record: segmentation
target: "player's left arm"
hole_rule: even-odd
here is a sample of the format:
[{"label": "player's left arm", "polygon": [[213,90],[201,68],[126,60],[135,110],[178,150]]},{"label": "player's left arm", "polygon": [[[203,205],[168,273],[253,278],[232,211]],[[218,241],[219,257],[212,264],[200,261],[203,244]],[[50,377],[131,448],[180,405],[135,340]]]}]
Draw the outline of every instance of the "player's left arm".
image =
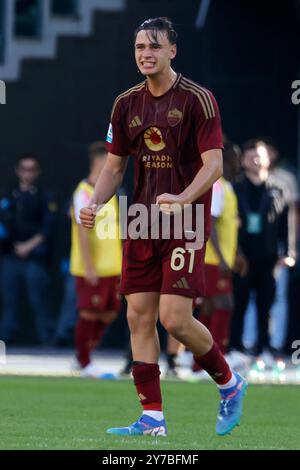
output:
[{"label": "player's left arm", "polygon": [[196,175],[192,182],[181,194],[186,204],[190,204],[196,200],[208,191],[217,180],[222,176],[223,172],[223,164],[222,149],[213,149],[205,152],[201,155],[203,165]]},{"label": "player's left arm", "polygon": [[217,103],[212,93],[207,91],[206,99],[209,104],[209,113],[204,109],[202,100],[195,100],[192,110],[195,124],[197,123],[196,135],[198,150],[203,164],[191,183],[186,187],[180,195],[164,194],[158,196],[156,203],[160,204],[161,210],[169,212],[168,205],[177,203],[182,207],[186,204],[191,204],[209,190],[215,181],[221,177],[223,172],[223,164],[222,147],[223,149],[221,119]]},{"label": "player's left arm", "polygon": [[223,166],[222,149],[212,149],[206,151],[201,155],[202,159],[203,165],[194,178],[190,185],[186,187],[184,191],[178,195],[176,195],[165,193],[157,197],[156,203],[160,205],[163,204],[162,209],[167,209],[167,205],[178,203],[182,207],[186,204],[190,204],[192,203],[208,191],[212,186],[214,182],[222,176],[223,170]]},{"label": "player's left arm", "polygon": [[295,235],[296,233],[296,229],[294,225],[295,221],[293,219],[292,204],[287,204],[282,212],[279,217],[279,240],[283,247],[284,252],[279,261],[279,263],[288,267],[294,267],[296,260],[296,239]]}]

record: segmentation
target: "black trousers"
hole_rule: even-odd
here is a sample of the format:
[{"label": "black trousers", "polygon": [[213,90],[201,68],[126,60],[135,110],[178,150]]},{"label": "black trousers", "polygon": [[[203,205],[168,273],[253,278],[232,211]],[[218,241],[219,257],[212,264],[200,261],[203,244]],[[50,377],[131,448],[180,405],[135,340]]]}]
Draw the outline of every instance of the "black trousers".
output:
[{"label": "black trousers", "polygon": [[257,354],[261,353],[263,349],[269,347],[269,317],[270,309],[274,301],[275,295],[275,284],[274,271],[276,260],[268,260],[264,262],[261,260],[257,263],[251,263],[249,266],[249,273],[244,277],[235,274],[233,281],[234,293],[234,298],[235,304],[232,318],[231,327],[230,346],[232,349],[243,350],[242,339],[245,315],[249,301],[250,294],[253,290],[256,295],[257,321],[258,329],[258,338],[256,346]]}]

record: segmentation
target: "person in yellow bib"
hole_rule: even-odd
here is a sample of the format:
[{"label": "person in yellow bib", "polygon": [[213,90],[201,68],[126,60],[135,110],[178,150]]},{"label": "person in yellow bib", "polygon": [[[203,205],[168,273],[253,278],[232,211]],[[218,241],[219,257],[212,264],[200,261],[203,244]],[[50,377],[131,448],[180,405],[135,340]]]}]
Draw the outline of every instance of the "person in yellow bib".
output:
[{"label": "person in yellow bib", "polygon": [[[94,376],[98,373],[97,369],[91,361],[91,353],[101,341],[107,327],[116,317],[120,309],[119,285],[121,270],[122,247],[119,235],[118,206],[117,196],[115,194],[98,213],[96,219],[96,230],[90,231],[80,225],[79,213],[81,208],[88,205],[93,193],[96,180],[104,165],[106,157],[105,143],[95,142],[89,148],[90,172],[87,178],[79,183],[73,195],[73,202],[71,210],[72,222],[71,255],[70,270],[76,279],[77,306],[79,311],[79,316],[75,330],[75,344],[77,365],[83,376]],[[109,232],[105,233],[102,222],[104,218],[109,225]]]},{"label": "person in yellow bib", "polygon": [[236,177],[240,168],[240,151],[238,147],[229,142],[224,145],[223,160],[223,176],[213,186],[212,207],[211,205],[212,226],[211,235],[207,244],[205,260],[206,293],[207,297],[203,300],[200,317],[200,321],[208,328],[223,354],[226,353],[229,340],[230,322],[232,313],[233,305],[232,273],[236,259],[237,251],[238,219],[238,208],[237,199],[231,183]]}]

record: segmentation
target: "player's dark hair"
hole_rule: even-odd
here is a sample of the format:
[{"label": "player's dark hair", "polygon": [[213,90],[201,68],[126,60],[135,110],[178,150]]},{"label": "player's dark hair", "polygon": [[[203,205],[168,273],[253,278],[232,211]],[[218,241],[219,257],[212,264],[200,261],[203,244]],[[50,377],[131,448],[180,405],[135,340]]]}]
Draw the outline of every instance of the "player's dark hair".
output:
[{"label": "player's dark hair", "polygon": [[107,153],[105,142],[101,141],[96,141],[89,145],[88,150],[88,155],[90,163],[94,163],[92,162],[97,158],[105,157]]},{"label": "player's dark hair", "polygon": [[28,153],[24,153],[18,156],[16,160],[16,166],[18,166],[21,162],[21,161],[30,159],[31,160],[35,161],[38,166],[41,166],[41,162],[39,157],[34,153],[30,152],[26,152]]},{"label": "player's dark hair", "polygon": [[158,42],[157,37],[158,32],[165,31],[169,41],[171,45],[176,44],[178,36],[177,32],[175,30],[172,22],[169,18],[165,17],[159,17],[157,18],[151,18],[143,22],[136,30],[134,35],[135,40],[139,31],[144,30],[150,31],[151,38],[154,42]]},{"label": "player's dark hair", "polygon": [[268,148],[269,156],[273,165],[275,161],[277,161],[280,155],[280,151],[277,145],[274,140],[268,137],[262,137],[264,138],[260,138],[252,139],[247,141],[243,144],[242,149],[243,154],[248,150],[256,149],[259,146],[264,146]]},{"label": "player's dark hair", "polygon": [[265,146],[267,145],[265,141],[263,139],[259,138],[253,138],[255,139],[250,139],[244,142],[242,146],[242,153],[245,153],[246,151],[256,149],[259,145],[263,145]]},{"label": "player's dark hair", "polygon": [[233,160],[234,159],[240,160],[241,156],[241,150],[239,146],[232,142],[228,141],[224,144],[223,157],[224,162],[229,162]]},{"label": "player's dark hair", "polygon": [[262,137],[264,138],[260,139],[260,142],[262,142],[272,151],[273,155],[273,159],[277,160],[279,158],[280,154],[280,149],[278,145],[278,144],[274,138],[268,136],[266,137]]}]

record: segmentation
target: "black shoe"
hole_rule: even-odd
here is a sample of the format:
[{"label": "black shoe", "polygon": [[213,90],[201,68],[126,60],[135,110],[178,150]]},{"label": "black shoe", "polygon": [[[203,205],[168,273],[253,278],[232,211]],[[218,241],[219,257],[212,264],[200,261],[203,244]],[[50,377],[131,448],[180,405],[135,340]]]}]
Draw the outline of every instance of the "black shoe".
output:
[{"label": "black shoe", "polygon": [[278,349],[271,346],[268,349],[270,353],[274,358],[276,360],[282,359],[284,357],[284,353],[283,353],[282,349]]},{"label": "black shoe", "polygon": [[120,374],[123,375],[131,375],[132,367],[132,361],[127,361],[124,367],[123,368],[122,370],[121,368]]},{"label": "black shoe", "polygon": [[173,368],[168,367],[165,372],[164,376],[167,378],[177,378],[179,377],[176,368],[171,367]]}]

